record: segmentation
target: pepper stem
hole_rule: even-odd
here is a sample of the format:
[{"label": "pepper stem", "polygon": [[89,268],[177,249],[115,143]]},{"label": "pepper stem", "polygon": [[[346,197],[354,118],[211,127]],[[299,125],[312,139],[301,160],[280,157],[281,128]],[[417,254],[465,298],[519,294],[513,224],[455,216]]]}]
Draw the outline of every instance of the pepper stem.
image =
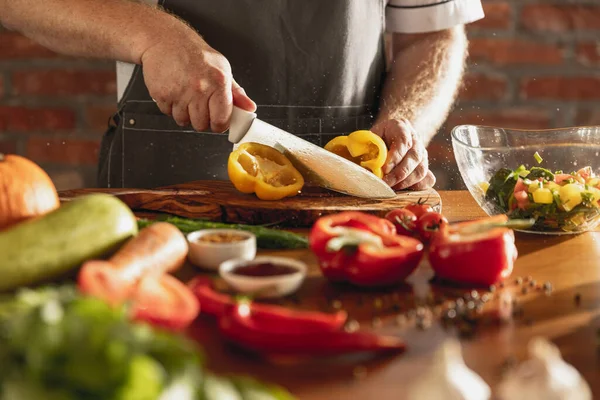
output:
[{"label": "pepper stem", "polygon": [[357,250],[359,245],[364,244],[369,244],[378,248],[384,248],[381,237],[373,233],[364,230],[351,228],[346,228],[344,232],[328,241],[325,249],[329,252],[336,252],[344,249],[353,252]]},{"label": "pepper stem", "polygon": [[500,223],[496,222],[491,222],[476,224],[462,228],[459,232],[461,234],[473,234],[485,232],[492,229],[496,228],[500,228],[523,229],[527,229],[534,225],[535,219],[532,218],[528,219],[515,219]]}]

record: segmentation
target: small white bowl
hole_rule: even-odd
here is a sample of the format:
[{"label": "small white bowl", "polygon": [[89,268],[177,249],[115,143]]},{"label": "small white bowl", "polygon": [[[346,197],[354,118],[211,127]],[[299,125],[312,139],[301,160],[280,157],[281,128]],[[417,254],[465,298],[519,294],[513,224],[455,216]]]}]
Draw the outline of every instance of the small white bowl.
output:
[{"label": "small white bowl", "polygon": [[[237,259],[223,262],[219,268],[220,275],[232,288],[241,293],[250,294],[258,298],[273,298],[286,296],[296,291],[302,285],[307,273],[307,268],[306,264],[300,261],[284,257],[264,256],[260,256],[251,261]],[[284,275],[270,276],[245,276],[236,274],[232,272],[235,268],[248,265],[260,264],[263,263],[268,263],[290,267],[296,270],[296,272]]]},{"label": "small white bowl", "polygon": [[[256,255],[257,248],[255,235],[249,232],[231,229],[209,229],[192,232],[187,235],[189,246],[188,258],[192,264],[202,268],[217,271],[222,262],[232,259],[252,260]],[[234,242],[217,243],[199,240],[204,236],[212,234],[233,234],[242,236],[246,239]]]}]

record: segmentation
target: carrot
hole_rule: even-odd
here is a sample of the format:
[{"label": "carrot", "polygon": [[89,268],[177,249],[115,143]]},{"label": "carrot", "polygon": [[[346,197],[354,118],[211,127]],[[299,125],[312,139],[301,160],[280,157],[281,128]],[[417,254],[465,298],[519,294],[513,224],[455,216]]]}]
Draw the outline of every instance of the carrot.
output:
[{"label": "carrot", "polygon": [[142,229],[137,236],[131,239],[115,254],[108,260],[92,260],[85,263],[80,270],[78,280],[79,287],[82,292],[105,300],[113,304],[121,303],[131,296],[135,289],[138,282],[143,278],[151,276],[159,277],[167,273],[176,271],[184,264],[188,249],[187,241],[183,234],[174,225],[164,222],[159,222]]}]

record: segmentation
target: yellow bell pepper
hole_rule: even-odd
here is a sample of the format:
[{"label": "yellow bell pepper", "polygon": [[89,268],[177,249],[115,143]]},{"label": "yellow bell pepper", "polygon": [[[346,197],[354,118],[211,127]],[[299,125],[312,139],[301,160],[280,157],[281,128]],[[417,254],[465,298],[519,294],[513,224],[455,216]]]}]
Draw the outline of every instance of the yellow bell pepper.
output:
[{"label": "yellow bell pepper", "polygon": [[278,200],[298,194],[304,185],[304,178],[284,154],[271,147],[256,143],[243,143],[234,151],[230,155],[228,161],[228,176],[236,189],[244,193],[255,193],[260,200]]},{"label": "yellow bell pepper", "polygon": [[325,145],[325,149],[351,161],[371,171],[381,179],[383,176],[382,168],[387,158],[387,148],[385,143],[381,137],[370,131],[366,130],[360,130],[352,133],[347,136],[339,136],[333,139]]}]

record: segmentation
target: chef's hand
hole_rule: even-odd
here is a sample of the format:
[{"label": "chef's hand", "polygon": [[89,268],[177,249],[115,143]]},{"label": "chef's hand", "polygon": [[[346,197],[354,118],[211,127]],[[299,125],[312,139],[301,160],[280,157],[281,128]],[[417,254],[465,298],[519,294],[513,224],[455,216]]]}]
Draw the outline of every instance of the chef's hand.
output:
[{"label": "chef's hand", "polygon": [[167,37],[164,37],[144,51],[141,59],[145,82],[150,94],[162,112],[173,117],[180,126],[192,125],[195,130],[202,131],[224,132],[228,129],[233,105],[252,112],[256,111],[256,105],[234,80],[229,62],[224,56],[211,47],[193,30],[186,26]]},{"label": "chef's hand", "polygon": [[378,123],[371,128],[371,131],[383,138],[388,147],[388,156],[383,169],[384,175],[384,181],[390,185],[393,189],[398,190],[408,189],[415,190],[423,190],[432,187],[436,181],[435,177],[429,169],[427,151],[423,143],[408,120],[403,119],[392,119]]}]

